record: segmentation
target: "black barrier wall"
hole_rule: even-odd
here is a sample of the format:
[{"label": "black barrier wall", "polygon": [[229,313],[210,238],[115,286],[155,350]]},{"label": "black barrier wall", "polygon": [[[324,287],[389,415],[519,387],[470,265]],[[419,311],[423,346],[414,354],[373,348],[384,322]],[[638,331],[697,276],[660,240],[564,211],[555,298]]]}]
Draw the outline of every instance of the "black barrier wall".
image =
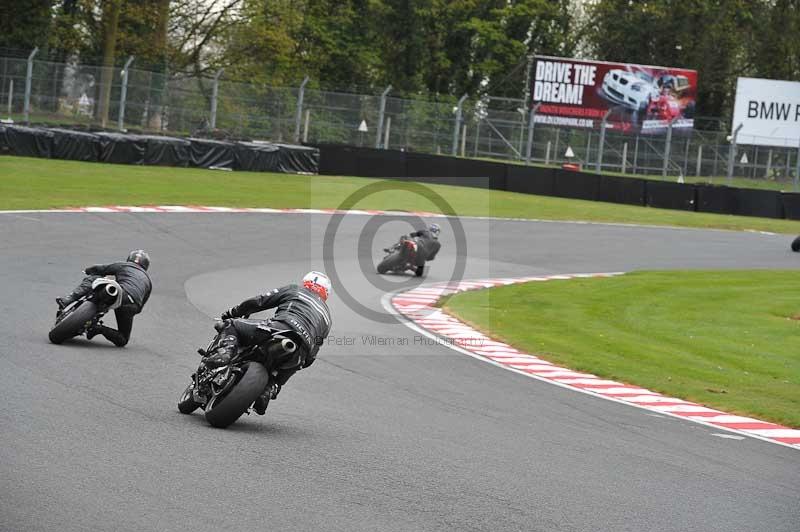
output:
[{"label": "black barrier wall", "polygon": [[776,218],[800,219],[800,195],[767,190],[745,189],[697,184],[686,184],[626,177],[601,175],[550,168],[499,163],[487,161],[409,152],[327,144],[317,145],[320,150],[320,173],[326,175],[341,175],[410,180],[426,183],[454,185],[501,190],[512,192],[679,210]]},{"label": "black barrier wall", "polygon": [[530,194],[690,211],[800,220],[800,194],[699,184],[685,184],[605,175],[437,155],[329,144],[299,146],[258,142],[232,142],[202,139],[86,132],[55,128],[34,128],[3,124],[0,128],[0,153],[25,156],[119,163],[212,168],[253,171],[295,172],[410,180],[433,184],[454,185]]},{"label": "black barrier wall", "polygon": [[233,142],[191,138],[187,139],[149,135],[139,135],[110,132],[87,132],[56,128],[33,128],[7,125],[0,128],[0,152],[23,156],[65,159],[79,161],[172,166],[186,166],[254,171],[318,173],[319,167],[319,150],[315,147],[257,142]]}]

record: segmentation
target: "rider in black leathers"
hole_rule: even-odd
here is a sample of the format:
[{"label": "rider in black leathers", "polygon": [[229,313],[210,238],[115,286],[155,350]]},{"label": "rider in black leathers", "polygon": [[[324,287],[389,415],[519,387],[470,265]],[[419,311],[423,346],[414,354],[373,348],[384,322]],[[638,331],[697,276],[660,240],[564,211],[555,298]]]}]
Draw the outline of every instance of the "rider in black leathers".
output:
[{"label": "rider in black leathers", "polygon": [[[298,343],[297,351],[284,361],[277,361],[276,368],[278,373],[273,382],[273,386],[265,391],[253,405],[256,412],[263,415],[270,399],[275,399],[281,388],[294,373],[313,364],[319,349],[331,329],[331,317],[326,302],[330,289],[330,280],[321,272],[311,272],[304,277],[302,286],[292,284],[246,300],[223,313],[221,317],[225,322],[217,349],[203,360],[210,367],[226,365],[236,352],[239,345],[246,346],[259,344],[271,338],[274,330],[290,331],[289,336]],[[235,319],[277,307],[272,317],[266,320],[246,319]]]},{"label": "rider in black leathers", "polygon": [[130,253],[126,262],[96,265],[86,268],[84,273],[87,275],[73,292],[65,297],[56,299],[59,309],[59,313],[66,307],[75,301],[91,292],[93,281],[102,276],[113,275],[123,291],[123,304],[115,310],[115,314],[118,330],[106,326],[101,323],[89,329],[86,334],[87,338],[91,339],[99,333],[120,348],[128,343],[131,334],[134,316],[141,312],[149,297],[152,289],[152,283],[147,272],[150,262],[149,254],[142,250],[135,250]]},{"label": "rider in black leathers", "polygon": [[[405,239],[413,239],[417,244],[417,258],[416,265],[418,268],[423,267],[426,261],[434,260],[441,247],[438,237],[440,233],[440,229],[439,225],[434,223],[429,228],[416,231],[400,237],[400,243]],[[384,248],[385,252],[390,253],[396,248]]]},{"label": "rider in black leathers", "polygon": [[409,237],[415,239],[418,245],[418,266],[424,264],[424,262],[434,260],[441,247],[438,237],[440,232],[440,227],[436,224],[431,224],[429,228],[410,233]]}]

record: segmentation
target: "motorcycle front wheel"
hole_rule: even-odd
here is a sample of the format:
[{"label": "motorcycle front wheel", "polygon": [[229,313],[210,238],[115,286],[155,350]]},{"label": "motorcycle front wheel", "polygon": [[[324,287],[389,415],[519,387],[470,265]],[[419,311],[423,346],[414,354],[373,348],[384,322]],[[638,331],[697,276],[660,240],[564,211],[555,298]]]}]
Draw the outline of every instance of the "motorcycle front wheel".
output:
[{"label": "motorcycle front wheel", "polygon": [[190,384],[184,391],[179,400],[178,405],[178,410],[183,414],[190,414],[202,405],[194,401],[193,396],[194,384]]},{"label": "motorcycle front wheel", "polygon": [[267,370],[262,364],[255,362],[250,362],[242,366],[244,373],[235,384],[229,388],[227,392],[213,397],[206,406],[205,413],[206,420],[213,426],[219,428],[225,428],[236,421],[264,391],[269,381],[269,375]]},{"label": "motorcycle front wheel", "polygon": [[49,332],[49,338],[52,343],[59,344],[81,333],[87,323],[91,321],[95,316],[97,312],[97,307],[92,301],[84,301],[75,308],[69,311],[67,315],[61,318]]}]

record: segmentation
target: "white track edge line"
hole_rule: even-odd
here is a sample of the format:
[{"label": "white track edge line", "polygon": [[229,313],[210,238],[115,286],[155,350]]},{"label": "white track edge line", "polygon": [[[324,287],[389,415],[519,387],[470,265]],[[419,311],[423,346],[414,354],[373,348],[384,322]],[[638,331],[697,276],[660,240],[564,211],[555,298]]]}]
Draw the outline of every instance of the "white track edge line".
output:
[{"label": "white track edge line", "polygon": [[[263,212],[247,210],[237,211],[212,210],[166,211],[161,212],[155,211],[140,212],[128,211],[107,211],[97,212],[63,209],[0,210],[0,215],[7,214],[57,213],[66,214],[231,214],[314,214],[330,216],[336,214],[391,216],[435,217],[448,219],[454,217],[459,219],[516,222],[525,222],[582,225],[593,225],[653,229],[689,230],[694,231],[744,232],[769,236],[786,236],[780,233],[750,229],[734,229],[691,227],[668,225],[589,221],[577,220],[560,220],[529,218],[499,217],[485,216],[453,216],[436,213],[417,213],[400,211],[370,212],[355,209],[351,212],[325,212],[319,209],[290,208],[286,210],[275,208],[277,212]],[[218,208],[211,206],[202,206],[213,209]],[[256,207],[243,209],[261,209]],[[100,209],[106,207],[93,206]]]},{"label": "white track edge line", "polygon": [[[518,374],[549,384],[604,400],[611,401],[639,409],[651,414],[655,413],[676,419],[684,420],[711,428],[718,429],[770,443],[798,450],[797,446],[749,433],[736,429],[729,428],[686,417],[681,416],[668,412],[657,411],[647,407],[618,399],[614,397],[606,397],[590,391],[528,373],[476,354],[450,343],[443,341],[441,337],[419,326],[410,318],[404,315],[391,304],[391,298],[404,292],[396,291],[385,294],[381,299],[382,306],[392,314],[398,317],[403,324],[415,331],[433,340],[438,344],[487,363]],[[423,287],[432,285],[423,285]]]}]

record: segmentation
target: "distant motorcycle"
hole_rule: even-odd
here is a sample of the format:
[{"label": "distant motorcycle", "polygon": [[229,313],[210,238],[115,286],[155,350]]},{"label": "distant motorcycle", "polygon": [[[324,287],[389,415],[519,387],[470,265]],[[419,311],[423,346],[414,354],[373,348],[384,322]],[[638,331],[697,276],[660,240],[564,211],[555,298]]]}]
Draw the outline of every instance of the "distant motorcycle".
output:
[{"label": "distant motorcycle", "polygon": [[796,252],[800,252],[800,236],[796,237],[791,244],[791,247],[792,251]]},{"label": "distant motorcycle", "polygon": [[94,280],[92,284],[92,292],[76,300],[57,314],[56,322],[49,333],[49,338],[52,343],[59,344],[71,338],[85,334],[89,329],[98,324],[105,314],[121,306],[123,291],[116,281],[105,277],[101,277]]},{"label": "distant motorcycle", "polygon": [[413,271],[417,277],[421,277],[424,272],[424,268],[425,260],[421,256],[418,242],[414,239],[403,237],[400,241],[391,247],[384,250],[388,253],[378,265],[376,270],[380,274],[384,274],[389,272],[398,273],[402,273],[406,271]]},{"label": "distant motorcycle", "polygon": [[[184,414],[190,414],[199,408],[204,410],[206,419],[213,427],[224,428],[232,424],[242,415],[248,411],[256,399],[271,385],[271,381],[277,374],[277,363],[282,367],[295,367],[299,365],[297,349],[297,344],[287,336],[291,331],[270,329],[271,335],[268,340],[258,345],[240,347],[229,364],[218,367],[208,367],[204,359],[191,377],[192,381],[182,394],[178,403],[178,410]],[[221,339],[225,323],[221,321],[214,326],[218,333],[211,341],[205,349],[199,349],[198,353],[204,357],[213,352]]]}]

